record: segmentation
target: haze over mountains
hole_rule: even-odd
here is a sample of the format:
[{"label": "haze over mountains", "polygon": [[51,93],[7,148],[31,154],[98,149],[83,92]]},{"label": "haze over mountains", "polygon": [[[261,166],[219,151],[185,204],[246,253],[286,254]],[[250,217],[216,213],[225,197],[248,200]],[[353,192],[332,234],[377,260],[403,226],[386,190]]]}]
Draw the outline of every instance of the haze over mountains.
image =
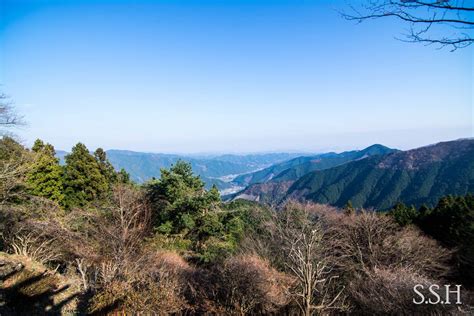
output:
[{"label": "haze over mountains", "polygon": [[[153,178],[159,178],[161,168],[168,168],[181,159],[191,163],[193,170],[204,180],[207,188],[216,185],[225,199],[243,199],[272,204],[280,204],[288,199],[305,200],[343,206],[349,201],[356,207],[376,208],[381,210],[388,209],[398,202],[419,206],[423,204],[434,205],[440,197],[450,194],[465,194],[474,191],[474,139],[462,139],[428,146],[402,152],[376,143],[362,150],[356,150],[339,153],[332,152],[319,154],[277,153],[238,155],[193,156],[137,152],[122,150],[107,150],[107,157],[117,170],[124,168],[135,182],[142,183]],[[67,153],[58,150],[57,154],[62,160]]]},{"label": "haze over mountains", "polygon": [[[245,187],[231,182],[236,176],[258,170],[303,155],[302,153],[269,153],[238,155],[232,154],[199,156],[195,155],[183,155],[156,153],[150,153],[121,150],[106,150],[107,157],[116,170],[125,169],[131,176],[132,180],[138,183],[142,183],[154,178],[159,178],[161,168],[168,168],[179,160],[183,160],[191,163],[194,172],[202,177],[208,189],[215,184],[224,194],[228,192],[234,192]],[[67,152],[59,150],[56,153],[63,163]]]}]

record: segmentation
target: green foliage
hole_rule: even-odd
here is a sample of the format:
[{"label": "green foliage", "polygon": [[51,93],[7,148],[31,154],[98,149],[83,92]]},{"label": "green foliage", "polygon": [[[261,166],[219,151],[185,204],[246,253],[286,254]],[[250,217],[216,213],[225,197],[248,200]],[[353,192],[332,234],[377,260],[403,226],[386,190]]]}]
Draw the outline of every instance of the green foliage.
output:
[{"label": "green foliage", "polygon": [[117,180],[119,183],[126,184],[131,184],[132,182],[130,176],[130,175],[124,168],[120,168],[122,169],[117,173]]},{"label": "green foliage", "polygon": [[162,169],[160,179],[152,181],[146,185],[148,196],[155,210],[155,222],[156,227],[168,222],[172,224],[167,224],[171,229],[171,233],[178,234],[188,231],[194,227],[194,221],[197,216],[202,215],[211,210],[220,199],[213,191],[207,192],[204,188],[204,184],[199,177],[194,175],[190,165],[182,161],[179,161],[168,170]]},{"label": "green foliage", "polygon": [[55,156],[54,146],[48,144],[44,144],[40,139],[36,140],[32,149],[34,153],[34,161],[31,166],[27,175],[26,183],[27,183],[29,192],[34,195],[44,197],[57,202],[61,204],[64,199],[63,174],[63,170],[59,164],[59,160]]},{"label": "green foliage", "polygon": [[414,206],[408,207],[404,204],[400,202],[395,205],[395,206],[390,212],[390,213],[394,218],[397,223],[402,226],[405,226],[414,223],[418,217],[418,212]]},{"label": "green foliage", "polygon": [[441,199],[435,208],[431,210],[425,211],[425,214],[419,218],[418,223],[423,230],[435,238],[441,241],[446,245],[452,247],[462,245],[474,246],[474,196],[470,195],[458,197],[448,196]]},{"label": "green foliage", "polygon": [[114,168],[110,162],[108,161],[106,153],[102,148],[97,148],[95,152],[94,151],[94,156],[96,159],[101,173],[105,178],[109,184],[112,184],[117,182],[118,180],[118,176]]},{"label": "green foliage", "polygon": [[285,199],[294,196],[315,202],[343,207],[350,199],[355,208],[373,208],[379,210],[390,210],[398,201],[418,207],[424,204],[432,207],[445,195],[464,195],[473,190],[474,174],[474,141],[470,140],[460,140],[417,149],[407,152],[399,152],[383,156],[374,156],[354,161],[329,169],[309,173],[298,179],[289,189]]},{"label": "green foliage", "polygon": [[65,193],[66,197],[65,202],[66,206],[70,207],[75,206],[83,206],[96,199],[103,197],[109,189],[109,184],[106,177],[101,171],[101,167],[95,157],[91,155],[85,145],[81,143],[79,143],[73,147],[71,153],[65,157],[66,163],[64,170],[65,176],[64,182],[65,188]]},{"label": "green foliage", "polygon": [[182,250],[183,245],[187,245],[185,250],[192,252],[200,262],[209,262],[222,258],[235,251],[246,230],[251,229],[256,225],[257,220],[251,217],[252,209],[248,205],[234,204],[223,206],[220,201],[220,193],[214,185],[208,192],[204,188],[204,184],[201,179],[193,174],[191,165],[182,161],[178,162],[168,170],[162,169],[160,180],[154,180],[145,186],[149,200],[153,206],[154,216],[155,235],[153,242],[158,246],[170,249]]}]

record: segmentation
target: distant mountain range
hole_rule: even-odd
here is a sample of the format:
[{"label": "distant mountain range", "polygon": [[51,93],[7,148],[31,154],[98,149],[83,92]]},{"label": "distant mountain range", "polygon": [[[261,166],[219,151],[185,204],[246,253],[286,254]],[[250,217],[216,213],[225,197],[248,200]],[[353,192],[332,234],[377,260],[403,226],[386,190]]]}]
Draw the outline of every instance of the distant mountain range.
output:
[{"label": "distant mountain range", "polygon": [[[394,151],[379,145],[372,146],[358,153],[368,152],[357,159],[357,153],[343,153],[332,158],[339,159],[342,163],[332,168],[328,162],[323,163],[325,167],[318,170],[313,167],[304,167],[309,161],[303,161],[299,164],[281,172],[266,182],[251,185],[233,197],[278,204],[288,199],[306,200],[339,206],[343,206],[349,201],[356,207],[374,208],[381,210],[388,209],[398,202],[419,206],[423,204],[434,205],[441,197],[449,194],[460,195],[474,192],[474,140],[470,139],[446,142],[407,151]],[[343,155],[351,157],[353,161],[342,162]],[[312,168],[313,170],[301,175]]]},{"label": "distant mountain range", "polygon": [[[304,200],[343,206],[350,200],[354,207],[374,208],[381,210],[388,209],[398,202],[419,206],[425,204],[432,206],[443,196],[450,194],[461,195],[474,192],[474,139],[465,139],[441,143],[406,151],[401,151],[376,144],[361,150],[348,151],[340,153],[333,152],[320,154],[279,153],[236,155],[195,156],[137,152],[122,150],[107,150],[107,157],[117,170],[124,168],[136,182],[142,183],[154,177],[159,178],[161,168],[168,168],[180,159],[191,163],[194,172],[202,177],[208,188],[215,184],[225,199],[244,199],[278,205],[289,199]],[[63,162],[67,152],[57,150],[57,155]]]},{"label": "distant mountain range", "polygon": [[[214,184],[223,191],[237,187],[231,181],[240,174],[252,172],[302,155],[301,153],[270,153],[239,155],[232,155],[234,154],[199,156],[136,152],[124,150],[106,150],[107,157],[117,171],[123,168],[129,173],[135,182],[142,183],[154,177],[159,178],[161,168],[168,168],[179,160],[183,160],[191,163],[194,172],[202,177],[208,188]],[[59,150],[56,153],[57,157],[64,163],[64,158],[68,152]]]}]

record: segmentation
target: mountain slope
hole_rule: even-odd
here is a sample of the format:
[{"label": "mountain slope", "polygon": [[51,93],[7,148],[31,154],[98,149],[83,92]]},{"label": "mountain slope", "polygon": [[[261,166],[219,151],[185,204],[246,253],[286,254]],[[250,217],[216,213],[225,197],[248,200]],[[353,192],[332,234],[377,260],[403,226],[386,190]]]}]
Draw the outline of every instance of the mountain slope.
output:
[{"label": "mountain slope", "polygon": [[343,206],[350,200],[355,207],[371,207],[382,210],[389,208],[399,201],[418,206],[423,204],[434,205],[441,197],[449,194],[462,195],[474,191],[474,140],[466,139],[457,141],[445,142],[412,150],[394,153],[383,156],[375,156],[352,162],[330,169],[312,172],[302,177],[291,186],[284,198],[302,199],[339,206]]},{"label": "mountain slope", "polygon": [[388,154],[396,151],[396,150],[377,144],[376,144],[359,151],[350,151],[339,154],[332,154],[322,155],[312,160],[306,162],[284,171],[274,178],[273,181],[294,181],[308,173],[314,171],[328,169],[352,161],[366,158],[371,156]]},{"label": "mountain slope", "polygon": [[337,154],[332,152],[313,156],[308,156],[298,157],[291,160],[276,164],[265,169],[248,174],[241,175],[234,179],[234,183],[245,186],[258,183],[263,183],[271,181],[277,182],[280,181],[294,181],[309,172],[316,170],[321,170],[326,169],[352,161],[374,155],[382,155],[395,151],[382,145],[375,144],[362,150],[349,151]]}]

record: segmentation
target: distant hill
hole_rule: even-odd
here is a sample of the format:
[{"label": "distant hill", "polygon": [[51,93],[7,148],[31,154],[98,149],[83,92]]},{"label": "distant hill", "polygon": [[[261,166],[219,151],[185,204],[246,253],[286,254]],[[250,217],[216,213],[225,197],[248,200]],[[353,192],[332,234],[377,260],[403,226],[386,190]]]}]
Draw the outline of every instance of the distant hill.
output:
[{"label": "distant hill", "polygon": [[470,139],[446,142],[407,151],[397,152],[382,156],[374,156],[342,165],[334,168],[308,173],[291,185],[283,198],[302,199],[339,206],[343,206],[350,200],[354,207],[363,207],[384,210],[390,208],[399,201],[406,204],[418,206],[425,204],[432,206],[443,196],[451,194],[456,195],[463,195],[474,192],[474,140]]},{"label": "distant hill", "polygon": [[375,144],[362,150],[358,150],[343,152],[338,154],[333,152],[310,156],[304,156],[295,158],[252,173],[242,175],[235,178],[233,182],[237,184],[245,186],[257,183],[265,183],[271,181],[275,182],[286,181],[294,181],[311,171],[326,169],[343,164],[347,162],[363,158],[374,155],[381,155],[393,152],[396,150],[377,144]]},{"label": "distant hill", "polygon": [[[107,157],[117,171],[123,168],[129,173],[135,182],[142,183],[154,177],[159,178],[161,168],[168,168],[180,159],[191,163],[194,172],[200,176],[206,184],[206,188],[215,184],[221,190],[230,190],[231,193],[237,185],[231,182],[237,175],[250,172],[261,169],[273,164],[288,160],[300,155],[299,153],[271,153],[240,155],[234,155],[230,154],[222,155],[190,156],[169,154],[137,152],[124,150],[106,150]],[[64,163],[64,158],[68,153],[64,151],[58,150],[55,155]]]}]

